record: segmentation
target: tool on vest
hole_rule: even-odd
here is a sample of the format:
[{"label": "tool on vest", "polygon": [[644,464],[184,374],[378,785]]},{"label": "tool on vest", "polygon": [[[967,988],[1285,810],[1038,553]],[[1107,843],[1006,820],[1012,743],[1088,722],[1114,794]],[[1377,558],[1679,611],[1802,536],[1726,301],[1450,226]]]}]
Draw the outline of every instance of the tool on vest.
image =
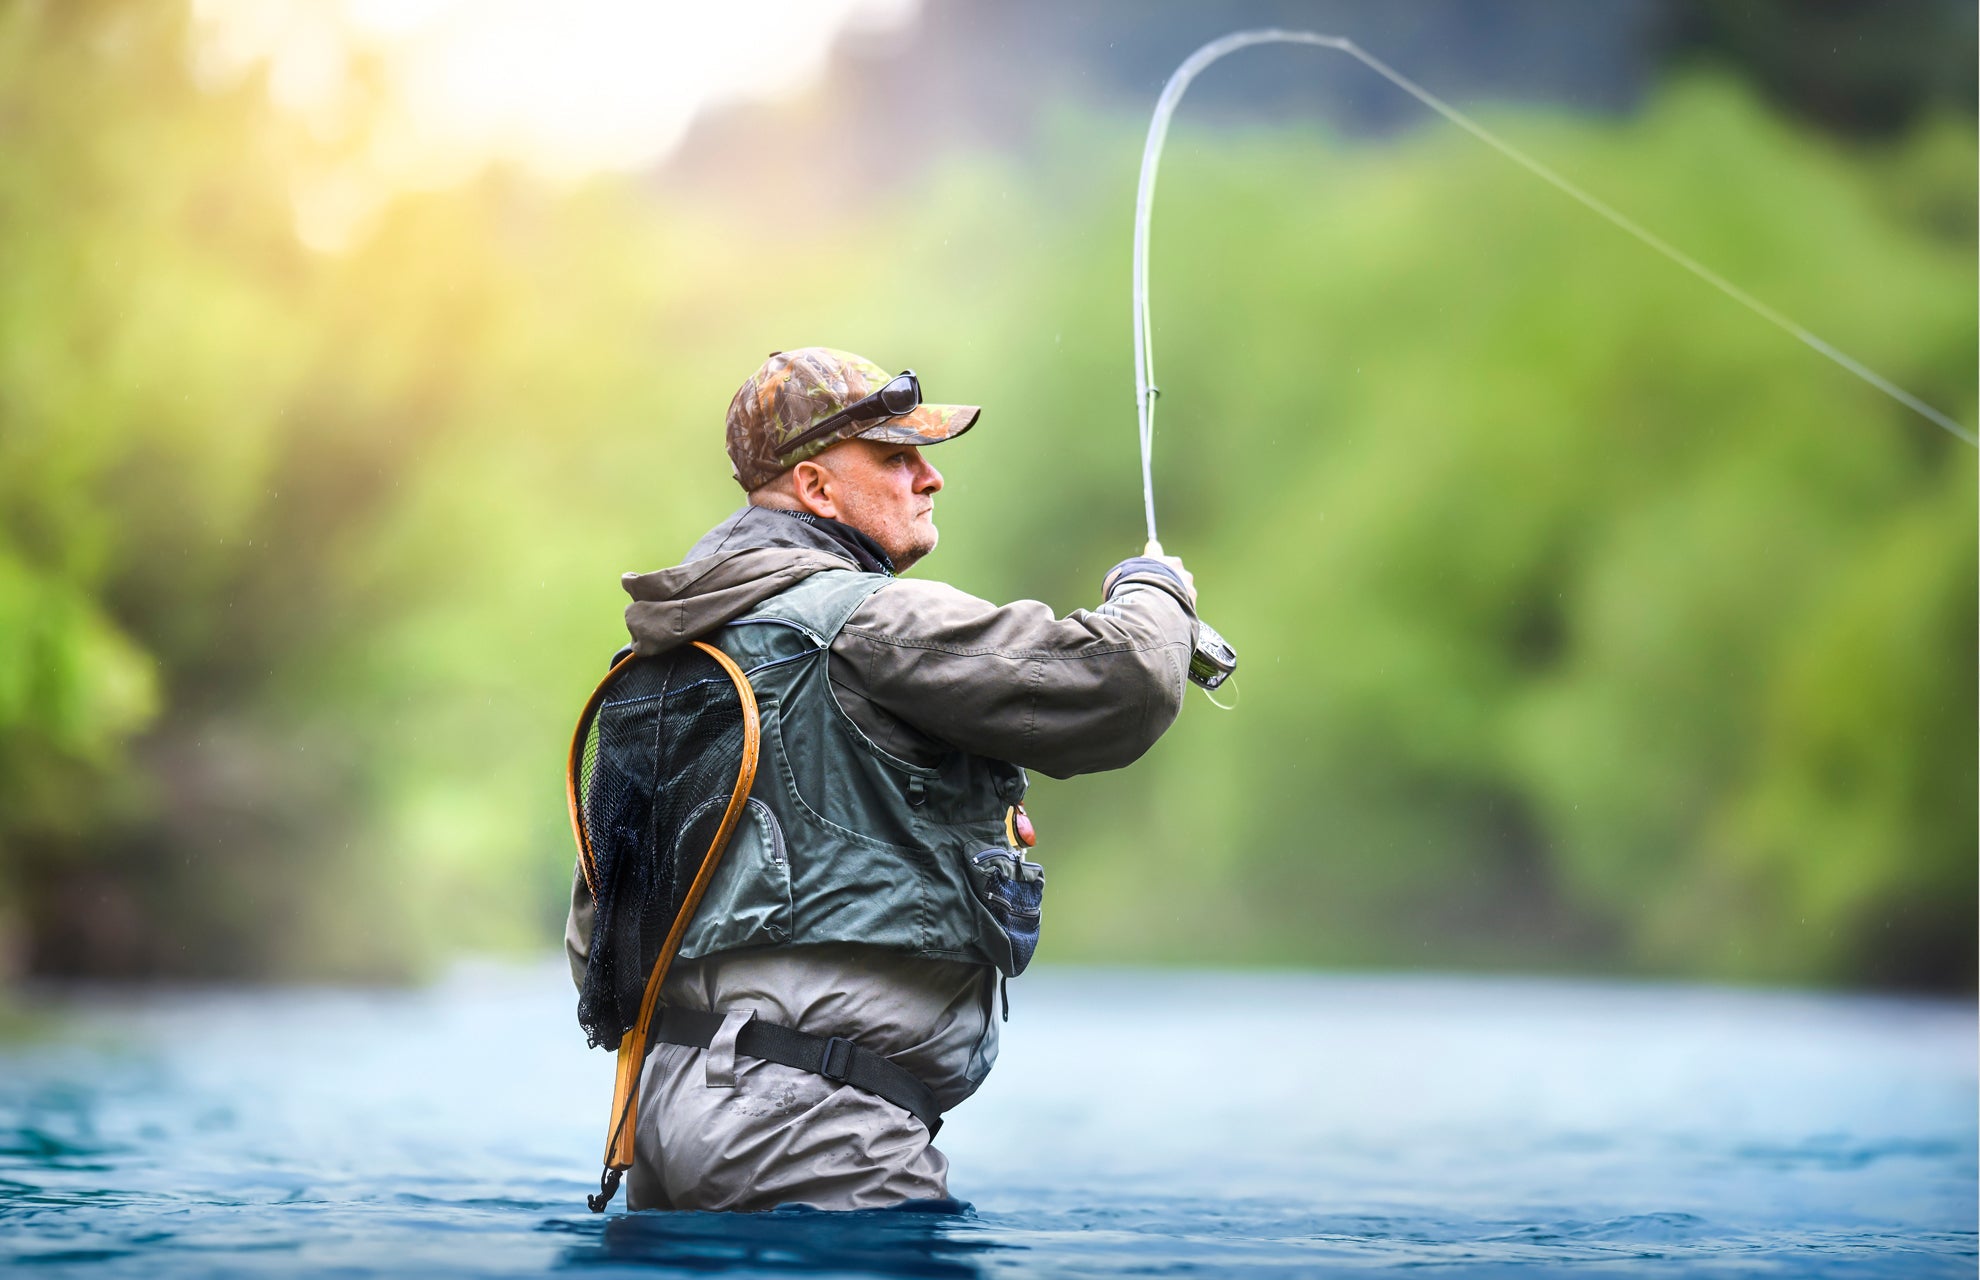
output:
[{"label": "tool on vest", "polygon": [[748,800],[759,755],[759,718],[751,681],[727,653],[701,641],[658,657],[621,656],[589,697],[574,733],[567,764],[567,798],[583,874],[596,909],[577,1015],[593,1046],[618,1050],[617,1071],[600,1191],[586,1200],[593,1212],[603,1212],[634,1159],[638,1088],[661,986]]}]

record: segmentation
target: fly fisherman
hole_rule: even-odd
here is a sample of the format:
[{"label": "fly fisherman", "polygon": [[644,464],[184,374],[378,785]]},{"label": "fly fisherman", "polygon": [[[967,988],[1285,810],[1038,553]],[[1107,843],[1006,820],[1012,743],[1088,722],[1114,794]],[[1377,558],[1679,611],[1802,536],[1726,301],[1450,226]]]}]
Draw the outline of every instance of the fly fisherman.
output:
[{"label": "fly fisherman", "polygon": [[[930,1144],[942,1114],[975,1091],[997,1058],[999,976],[1021,972],[1036,946],[1044,874],[1024,856],[1033,838],[1021,805],[1027,767],[1057,777],[1123,767],[1140,757],[1178,716],[1196,631],[1194,584],[1178,558],[1131,557],[1106,574],[1100,607],[1059,618],[1036,600],[998,607],[937,581],[896,578],[937,546],[932,502],[944,481],[921,450],[968,431],[980,409],[921,403],[919,381],[842,351],[816,347],[773,354],[737,392],[727,412],[727,451],[749,502],[700,539],[677,567],[624,577],[633,649],[650,656],[705,639],[751,667],[748,634],[799,635],[828,650],[829,680],[784,674],[820,664],[764,662],[752,676],[761,715],[761,761],[749,805],[662,987],[653,1048],[641,1080],[629,1207],[751,1211],[792,1203],[854,1210],[947,1196],[947,1159]],[[581,871],[575,878],[565,946],[581,986],[592,937],[593,905]]]}]

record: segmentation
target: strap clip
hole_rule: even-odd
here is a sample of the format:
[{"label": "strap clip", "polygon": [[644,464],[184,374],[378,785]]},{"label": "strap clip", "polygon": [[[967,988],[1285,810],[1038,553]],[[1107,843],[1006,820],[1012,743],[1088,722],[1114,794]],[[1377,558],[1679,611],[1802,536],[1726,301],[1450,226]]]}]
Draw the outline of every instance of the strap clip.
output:
[{"label": "strap clip", "polygon": [[831,1037],[825,1042],[819,1074],[838,1083],[846,1083],[853,1064],[855,1045],[850,1040],[840,1037]]},{"label": "strap clip", "polygon": [[615,1195],[621,1180],[623,1170],[607,1165],[600,1176],[600,1193],[587,1195],[586,1200],[588,1208],[595,1213],[603,1213]]}]

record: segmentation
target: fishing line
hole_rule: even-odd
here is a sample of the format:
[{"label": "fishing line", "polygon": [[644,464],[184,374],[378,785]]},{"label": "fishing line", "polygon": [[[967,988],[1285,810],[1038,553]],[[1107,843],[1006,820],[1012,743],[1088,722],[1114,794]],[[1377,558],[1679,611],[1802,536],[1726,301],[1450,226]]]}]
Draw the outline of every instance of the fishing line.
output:
[{"label": "fishing line", "polygon": [[1570,198],[1904,406],[1970,445],[1980,445],[1973,432],[1733,283],[1488,130],[1346,38],[1282,29],[1257,29],[1231,33],[1201,46],[1175,70],[1161,92],[1146,140],[1138,184],[1133,251],[1133,313],[1136,397],[1147,530],[1151,554],[1160,554],[1153,494],[1152,461],[1154,403],[1160,392],[1155,383],[1147,279],[1147,256],[1151,209],[1160,156],[1173,113],[1190,82],[1210,64],[1239,49],[1266,43],[1302,44],[1337,50],[1349,55],[1432,110]]}]

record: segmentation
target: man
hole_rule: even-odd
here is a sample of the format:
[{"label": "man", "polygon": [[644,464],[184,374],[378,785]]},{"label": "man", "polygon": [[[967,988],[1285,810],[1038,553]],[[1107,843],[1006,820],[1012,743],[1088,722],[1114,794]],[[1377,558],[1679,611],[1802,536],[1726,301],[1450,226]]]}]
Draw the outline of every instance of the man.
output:
[{"label": "man", "polygon": [[[790,1203],[851,1210],[947,1196],[947,1159],[930,1144],[940,1113],[973,1093],[996,1059],[998,982],[1028,963],[1042,912],[1043,871],[1023,856],[1033,839],[1021,805],[1026,767],[1058,777],[1125,766],[1141,756],[1178,716],[1195,632],[1193,580],[1176,558],[1132,557],[1106,575],[1101,606],[1060,618],[1035,600],[998,607],[936,581],[896,578],[936,548],[933,502],[944,481],[921,450],[967,432],[980,409],[921,403],[919,381],[840,350],[775,352],[739,390],[727,411],[727,450],[749,502],[703,537],[676,568],[624,577],[633,648],[652,656],[704,638],[750,668],[763,718],[762,753],[750,802],[661,991],[661,1031],[642,1078],[630,1207],[748,1211]],[[592,934],[593,906],[579,873],[565,941],[581,986]],[[774,1035],[813,1070],[751,1055]]]}]

